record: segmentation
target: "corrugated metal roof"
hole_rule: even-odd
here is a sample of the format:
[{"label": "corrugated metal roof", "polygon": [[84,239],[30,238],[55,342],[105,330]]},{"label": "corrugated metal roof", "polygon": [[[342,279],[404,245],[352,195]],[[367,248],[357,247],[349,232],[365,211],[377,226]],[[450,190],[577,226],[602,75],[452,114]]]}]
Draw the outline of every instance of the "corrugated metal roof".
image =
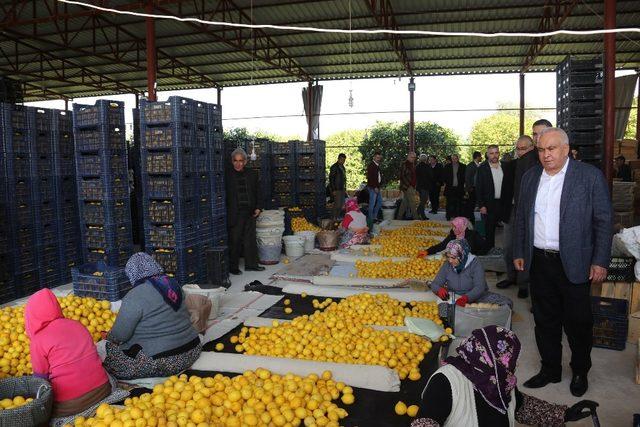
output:
[{"label": "corrugated metal roof", "polygon": [[[258,84],[316,79],[364,78],[406,75],[409,68],[414,75],[520,72],[532,42],[530,38],[495,38],[402,36],[396,44],[391,36],[353,34],[350,41],[347,34],[326,34],[288,30],[252,30],[157,20],[155,25],[158,53],[158,89],[173,89]],[[75,97],[146,91],[145,18],[103,13],[51,0],[0,0],[0,73],[23,81],[27,101],[53,97]],[[556,4],[548,0],[329,0],[264,0],[208,1],[154,0],[156,13],[198,17],[202,19],[232,22],[335,28],[376,29],[396,25],[398,29],[493,32],[537,32],[547,4]],[[561,36],[552,37],[527,71],[551,71],[567,54],[591,56],[602,53],[602,36]],[[595,29],[603,27],[603,0],[577,0],[561,29]],[[617,67],[640,68],[640,34],[617,35]],[[618,27],[640,27],[640,0],[617,0],[617,19]],[[111,0],[106,4],[117,9],[142,11],[145,3],[132,0]],[[394,13],[378,17],[382,5]]]}]

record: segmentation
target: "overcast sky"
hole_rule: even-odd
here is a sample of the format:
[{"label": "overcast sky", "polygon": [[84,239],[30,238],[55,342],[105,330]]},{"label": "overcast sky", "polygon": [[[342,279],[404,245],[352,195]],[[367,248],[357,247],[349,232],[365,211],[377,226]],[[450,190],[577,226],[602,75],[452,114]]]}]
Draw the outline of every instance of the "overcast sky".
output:
[{"label": "overcast sky", "polygon": [[[467,138],[474,121],[493,113],[495,108],[502,105],[519,106],[518,74],[494,74],[487,75],[441,76],[416,78],[415,106],[415,121],[432,121],[452,129],[463,138]],[[364,129],[374,124],[377,120],[394,121],[408,121],[409,98],[407,78],[386,79],[345,80],[320,82],[324,87],[320,124],[321,138],[326,138],[336,132],[346,129]],[[306,82],[225,88],[222,93],[223,126],[228,129],[234,127],[246,127],[252,131],[261,130],[280,135],[306,138],[306,128],[301,91]],[[525,79],[525,100],[528,108],[555,108],[555,73],[529,73]],[[214,89],[159,92],[158,100],[166,100],[169,96],[177,95],[208,102],[216,102],[218,93]],[[133,95],[107,97],[111,99],[125,100],[127,106],[126,119],[128,123],[132,122],[131,108],[136,104]],[[63,101],[49,101],[31,104],[52,108],[63,108]],[[550,110],[536,116],[541,116],[555,122],[555,110]],[[73,101],[83,103],[94,103],[96,98],[82,98]],[[352,90],[354,104],[351,109],[348,104],[349,90]],[[490,110],[488,111],[449,111],[435,112],[432,110]]]}]

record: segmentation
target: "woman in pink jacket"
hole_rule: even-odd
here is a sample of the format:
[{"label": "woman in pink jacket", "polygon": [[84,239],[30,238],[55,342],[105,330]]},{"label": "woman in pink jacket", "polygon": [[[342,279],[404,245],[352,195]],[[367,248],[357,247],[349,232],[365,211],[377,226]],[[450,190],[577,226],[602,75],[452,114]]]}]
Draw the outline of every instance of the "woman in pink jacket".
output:
[{"label": "woman in pink jacket", "polygon": [[30,296],[25,309],[25,329],[30,341],[31,362],[35,376],[47,379],[52,385],[54,398],[53,417],[64,417],[77,414],[89,408],[112,393],[112,387],[106,372],[103,367],[90,333],[80,322],[65,318],[54,294],[48,289],[43,289]]}]

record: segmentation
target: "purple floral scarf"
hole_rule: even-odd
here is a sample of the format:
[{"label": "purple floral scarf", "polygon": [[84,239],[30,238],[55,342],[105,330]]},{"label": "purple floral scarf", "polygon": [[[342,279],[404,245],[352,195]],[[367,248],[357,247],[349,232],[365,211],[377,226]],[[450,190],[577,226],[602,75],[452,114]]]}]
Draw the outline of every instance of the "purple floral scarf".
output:
[{"label": "purple floral scarf", "polygon": [[458,356],[448,357],[444,362],[455,367],[468,379],[472,382],[474,389],[478,391],[487,403],[502,414],[505,414],[511,399],[511,391],[515,388],[517,381],[515,374],[516,364],[521,349],[521,345],[516,335],[508,329],[493,325],[474,330],[471,335],[456,349]]},{"label": "purple floral scarf", "polygon": [[164,274],[154,276],[143,279],[141,282],[147,281],[151,283],[154,288],[158,291],[164,300],[174,311],[178,311],[182,303],[182,293],[179,285],[171,278]]}]

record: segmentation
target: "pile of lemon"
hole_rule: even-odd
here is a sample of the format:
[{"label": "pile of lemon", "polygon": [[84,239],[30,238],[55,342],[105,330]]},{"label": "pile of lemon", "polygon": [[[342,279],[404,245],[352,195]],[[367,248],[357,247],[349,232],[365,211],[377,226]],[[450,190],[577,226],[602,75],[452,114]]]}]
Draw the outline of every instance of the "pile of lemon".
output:
[{"label": "pile of lemon", "polygon": [[259,367],[254,371],[248,371],[232,378],[219,374],[212,378],[188,377],[184,375],[171,377],[161,384],[155,386],[153,392],[126,400],[124,409],[103,404],[99,406],[95,417],[87,419],[78,416],[74,421],[74,426],[113,427],[136,426],[195,426],[199,427],[212,426],[316,426],[339,427],[339,421],[348,415],[346,410],[337,406],[333,401],[340,399],[346,405],[354,402],[353,389],[343,383],[332,380],[332,372],[326,371],[320,376],[313,374],[303,377],[291,374],[278,375]]},{"label": "pile of lemon", "polygon": [[422,236],[445,237],[449,234],[451,228],[444,228],[441,224],[428,221],[420,221],[420,222],[394,229],[382,229],[380,235],[385,236],[405,237],[408,236]]},{"label": "pile of lemon", "polygon": [[[0,309],[0,378],[28,375],[33,373],[30,358],[29,340],[25,332],[24,313],[24,306],[14,306]],[[109,302],[96,300],[92,298],[83,298],[70,295],[58,299],[65,317],[79,321],[87,327],[96,343],[101,337],[100,332],[110,330],[115,320],[116,314],[111,311]]]},{"label": "pile of lemon", "polygon": [[0,411],[14,409],[20,407],[33,401],[34,399],[30,397],[26,398],[22,396],[15,396],[13,399],[7,398],[0,400]]},{"label": "pile of lemon", "polygon": [[309,222],[303,217],[295,217],[291,219],[291,227],[294,233],[302,231],[315,231],[317,232],[321,230],[320,228],[313,224]]},{"label": "pile of lemon", "polygon": [[380,249],[364,250],[366,256],[369,253],[385,257],[415,257],[419,251],[424,250],[440,242],[441,239],[423,236],[380,235],[371,240],[372,245],[380,245]]},{"label": "pile of lemon", "polygon": [[[427,303],[406,304],[389,298],[370,297],[369,304],[363,304],[368,298],[360,295],[344,299],[339,303],[333,302],[323,311],[297,317],[290,322],[281,323],[276,320],[271,327],[242,328],[239,335],[231,338],[231,343],[237,343],[235,351],[251,355],[259,355],[352,364],[378,365],[395,369],[402,380],[406,378],[413,380],[420,379],[419,364],[432,347],[432,342],[412,333],[375,329],[368,325],[376,324],[385,325],[404,325],[404,316],[411,311],[412,315],[421,315],[441,322],[437,315],[437,308],[433,308]],[[366,310],[359,307],[364,306]]]},{"label": "pile of lemon", "polygon": [[429,281],[434,279],[444,261],[439,259],[413,258],[405,261],[393,261],[389,259],[373,262],[367,262],[360,260],[356,261],[355,265],[357,272],[357,277],[362,278],[395,279],[415,279]]}]

